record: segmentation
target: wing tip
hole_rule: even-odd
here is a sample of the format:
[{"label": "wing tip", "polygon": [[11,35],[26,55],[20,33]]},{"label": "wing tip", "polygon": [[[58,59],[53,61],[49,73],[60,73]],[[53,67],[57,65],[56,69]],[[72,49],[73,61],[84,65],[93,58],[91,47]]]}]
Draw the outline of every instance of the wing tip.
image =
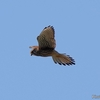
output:
[{"label": "wing tip", "polygon": [[53,32],[55,32],[54,29],[55,28],[51,25],[49,25],[43,29],[52,28]]}]

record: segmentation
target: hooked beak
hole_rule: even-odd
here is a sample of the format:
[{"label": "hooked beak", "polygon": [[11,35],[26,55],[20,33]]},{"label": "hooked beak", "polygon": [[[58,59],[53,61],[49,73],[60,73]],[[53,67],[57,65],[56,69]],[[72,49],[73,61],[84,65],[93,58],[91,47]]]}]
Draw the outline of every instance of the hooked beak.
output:
[{"label": "hooked beak", "polygon": [[33,46],[29,46],[30,49],[33,49],[30,51],[31,57],[33,55],[32,50],[33,52],[34,47]]},{"label": "hooked beak", "polygon": [[31,57],[33,54],[33,52],[32,54],[33,50],[31,50],[30,53]]}]

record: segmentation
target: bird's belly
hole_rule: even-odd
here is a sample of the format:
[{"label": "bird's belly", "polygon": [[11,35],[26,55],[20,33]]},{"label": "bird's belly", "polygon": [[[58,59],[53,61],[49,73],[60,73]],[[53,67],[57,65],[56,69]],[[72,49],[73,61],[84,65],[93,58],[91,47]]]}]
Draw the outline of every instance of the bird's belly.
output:
[{"label": "bird's belly", "polygon": [[47,57],[52,55],[52,51],[44,50],[43,51],[39,51],[38,54],[38,56]]}]

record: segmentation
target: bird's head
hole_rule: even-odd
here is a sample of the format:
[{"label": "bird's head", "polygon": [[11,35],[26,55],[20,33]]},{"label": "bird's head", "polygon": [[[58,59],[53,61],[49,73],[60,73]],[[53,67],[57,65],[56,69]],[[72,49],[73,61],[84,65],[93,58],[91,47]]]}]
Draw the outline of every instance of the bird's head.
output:
[{"label": "bird's head", "polygon": [[29,48],[33,49],[30,51],[31,56],[33,55],[37,55],[36,54],[39,49],[39,47],[37,46],[30,46]]}]

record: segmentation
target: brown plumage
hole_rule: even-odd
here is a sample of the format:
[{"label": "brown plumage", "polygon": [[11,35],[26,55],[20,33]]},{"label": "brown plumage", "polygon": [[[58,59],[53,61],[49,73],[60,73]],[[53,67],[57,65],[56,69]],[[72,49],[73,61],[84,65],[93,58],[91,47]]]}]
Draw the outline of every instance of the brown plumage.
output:
[{"label": "brown plumage", "polygon": [[54,38],[55,36],[55,32],[53,26],[47,26],[49,27],[45,27],[38,37],[37,36],[38,44],[40,46],[31,46],[29,47],[33,49],[30,51],[31,57],[32,55],[46,57],[51,56],[54,62],[59,64],[62,65],[70,65],[75,64],[75,62],[73,58],[68,55],[64,54],[62,54],[58,53],[55,49],[56,45],[56,42]]}]

